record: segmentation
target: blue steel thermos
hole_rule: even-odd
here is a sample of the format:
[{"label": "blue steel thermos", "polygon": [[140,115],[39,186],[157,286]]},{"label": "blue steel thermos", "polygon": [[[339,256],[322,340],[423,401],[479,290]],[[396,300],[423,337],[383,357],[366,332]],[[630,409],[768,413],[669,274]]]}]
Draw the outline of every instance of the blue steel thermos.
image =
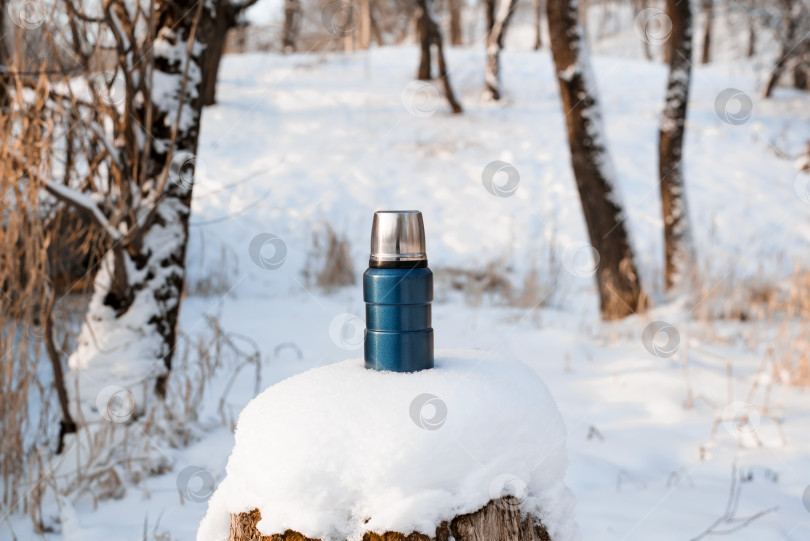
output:
[{"label": "blue steel thermos", "polygon": [[434,344],[431,323],[431,302],[433,298],[433,274],[427,266],[424,225],[421,211],[377,211],[373,217],[369,266],[363,277],[363,290],[366,307],[366,337],[364,345],[365,368],[379,371],[410,372],[434,368]]}]

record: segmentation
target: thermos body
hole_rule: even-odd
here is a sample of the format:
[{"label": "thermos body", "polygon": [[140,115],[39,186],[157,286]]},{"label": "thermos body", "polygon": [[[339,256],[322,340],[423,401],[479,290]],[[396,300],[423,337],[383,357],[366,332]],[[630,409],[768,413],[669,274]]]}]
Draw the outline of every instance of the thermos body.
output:
[{"label": "thermos body", "polygon": [[433,275],[429,268],[370,268],[364,273],[363,282],[364,299],[366,307],[365,367],[370,369],[409,372],[432,368],[434,364],[433,351],[434,347],[431,323],[431,304],[433,297]]},{"label": "thermos body", "polygon": [[371,252],[368,269],[363,275],[363,289],[366,306],[366,336],[364,344],[365,368],[401,372],[412,372],[432,368],[434,364],[434,342],[431,318],[431,303],[433,299],[433,274],[427,266],[424,227],[421,213],[417,211],[377,211],[374,216],[371,239]]}]

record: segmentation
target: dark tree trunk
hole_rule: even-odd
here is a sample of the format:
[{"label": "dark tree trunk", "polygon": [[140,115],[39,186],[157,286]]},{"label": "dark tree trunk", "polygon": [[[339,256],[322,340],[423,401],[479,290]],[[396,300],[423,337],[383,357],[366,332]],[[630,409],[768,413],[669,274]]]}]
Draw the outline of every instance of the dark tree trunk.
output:
[{"label": "dark tree trunk", "polygon": [[[511,495],[497,500],[492,500],[486,506],[475,512],[455,517],[452,521],[441,523],[432,534],[415,532],[403,533],[398,532],[372,533],[365,533],[362,541],[448,541],[452,540],[457,541],[552,541],[545,527],[539,519],[530,515],[521,515],[519,501]],[[232,515],[228,541],[317,541],[292,530],[269,536],[262,536],[256,526],[261,517],[260,512],[256,509],[250,512]]]},{"label": "dark tree trunk", "polygon": [[61,454],[64,448],[64,441],[67,434],[76,433],[77,426],[73,419],[70,409],[68,392],[65,383],[64,371],[62,363],[62,358],[54,342],[53,321],[53,315],[52,311],[55,300],[53,289],[49,295],[48,302],[43,314],[43,339],[48,357],[51,363],[54,380],[53,384],[56,391],[61,414],[60,427],[56,454]]},{"label": "dark tree trunk", "polygon": [[[155,390],[159,397],[164,397],[176,342],[176,333],[180,304],[185,278],[185,261],[193,177],[178,178],[172,171],[178,157],[196,154],[203,103],[202,86],[206,75],[202,47],[188,47],[189,41],[205,46],[211,39],[214,32],[213,9],[210,5],[189,0],[160,1],[156,5],[152,71],[163,74],[162,80],[171,82],[175,88],[158,87],[151,89],[151,110],[147,111],[143,104],[134,112],[143,126],[150,126],[151,141],[145,172],[146,179],[152,179],[154,186],[165,185],[156,206],[137,232],[137,239],[120,251],[122,262],[116,257],[112,258],[113,274],[117,276],[119,267],[125,269],[127,295],[122,300],[97,279],[95,295],[104,298],[103,304],[115,310],[117,320],[112,324],[123,329],[131,329],[133,342],[142,341],[151,345],[143,351],[152,351],[166,370],[156,370]],[[88,320],[105,321],[109,316],[93,314],[92,302]],[[105,356],[107,352],[97,350],[96,355]]]},{"label": "dark tree trunk", "polygon": [[[6,42],[6,30],[7,0],[0,0],[0,67],[5,68],[8,72],[10,69],[10,57]],[[10,78],[7,76],[0,76],[0,109],[7,106],[9,97],[8,92],[8,88],[10,84]]]},{"label": "dark tree trunk", "polygon": [[659,135],[659,173],[665,244],[665,283],[668,291],[688,285],[695,272],[695,258],[683,173],[683,143],[691,78],[692,38],[692,15],[690,2],[678,0],[667,0],[667,14],[672,22],[672,32],[667,44],[670,50],[669,76]]},{"label": "dark tree trunk", "polygon": [[582,28],[578,20],[578,5],[576,0],[547,1],[547,15],[551,46],[567,127],[573,170],[591,243],[598,253],[600,259],[596,274],[602,319],[615,320],[643,310],[646,304],[628,235],[611,159],[606,146],[594,77],[588,57]]},{"label": "dark tree trunk", "polygon": [[710,59],[711,40],[713,21],[713,0],[703,0],[703,11],[705,15],[705,23],[703,35],[701,62],[703,64],[709,63]]},{"label": "dark tree trunk", "polygon": [[518,2],[518,0],[502,0],[503,4],[500,5],[500,9],[495,14],[495,19],[494,24],[489,33],[487,39],[487,60],[485,70],[485,97],[494,100],[499,100],[501,96],[500,89],[500,55],[508,26]]},{"label": "dark tree trunk", "polygon": [[441,33],[438,25],[432,15],[430,8],[431,0],[416,0],[421,12],[417,24],[420,34],[420,42],[422,43],[421,60],[418,74],[418,78],[424,80],[430,79],[431,46],[435,46],[437,54],[437,66],[444,89],[446,98],[454,114],[461,114],[463,110],[452,89],[445,60]]},{"label": "dark tree trunk", "polygon": [[426,2],[417,2],[421,9],[417,22],[417,30],[420,42],[420,62],[417,75],[418,80],[430,80],[432,77],[431,36],[429,16],[427,12]]},{"label": "dark tree trunk", "polygon": [[484,0],[485,20],[486,28],[485,26],[487,38],[492,30],[494,26],[495,22],[495,16],[496,0]]},{"label": "dark tree trunk", "polygon": [[755,0],[749,0],[748,19],[748,36],[747,57],[752,58],[756,52],[756,17],[754,16]]},{"label": "dark tree trunk", "polygon": [[226,0],[217,1],[217,16],[214,20],[214,25],[210,42],[203,55],[204,74],[203,79],[203,106],[209,106],[216,103],[216,91],[219,68],[224,51],[228,31],[236,25],[236,15],[229,6]]},{"label": "dark tree trunk", "polygon": [[300,0],[285,0],[284,5],[284,22],[282,30],[282,52],[287,53],[296,51],[296,44],[301,22],[301,9]]},{"label": "dark tree trunk", "polygon": [[534,8],[535,12],[534,27],[535,38],[534,49],[538,50],[542,48],[542,22],[543,4],[543,0],[534,0]]},{"label": "dark tree trunk", "polygon": [[369,13],[370,19],[372,37],[378,46],[384,46],[384,41],[380,29],[372,10],[371,9]]},{"label": "dark tree trunk", "polygon": [[795,88],[801,90],[808,90],[810,87],[810,82],[808,79],[808,71],[810,71],[810,63],[807,58],[807,53],[795,63],[793,70],[793,83]]},{"label": "dark tree trunk", "polygon": [[465,0],[448,0],[449,22],[449,34],[450,44],[454,46],[458,46],[462,45],[461,3]]}]

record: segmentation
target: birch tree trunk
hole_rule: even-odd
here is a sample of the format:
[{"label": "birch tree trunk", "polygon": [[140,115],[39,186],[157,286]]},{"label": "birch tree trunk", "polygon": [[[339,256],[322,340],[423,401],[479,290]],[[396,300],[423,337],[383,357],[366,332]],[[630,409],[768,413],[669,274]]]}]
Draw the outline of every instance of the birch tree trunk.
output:
[{"label": "birch tree trunk", "polygon": [[665,244],[665,283],[667,290],[676,290],[687,287],[695,272],[695,257],[693,239],[689,218],[683,171],[683,143],[691,77],[692,40],[693,30],[690,2],[667,0],[667,13],[672,22],[672,31],[667,44],[669,51],[669,76],[659,135],[659,173]]},{"label": "birch tree trunk", "polygon": [[487,60],[485,70],[485,91],[484,96],[486,99],[499,100],[501,96],[500,89],[500,53],[503,47],[503,43],[507,28],[519,0],[502,0],[499,5],[499,9],[495,13],[493,25],[487,37]]},{"label": "birch tree trunk", "polygon": [[598,253],[599,259],[596,275],[602,319],[613,320],[644,310],[646,304],[629,239],[612,161],[607,148],[595,82],[584,39],[583,29],[578,20],[578,5],[576,0],[547,1],[547,17],[550,33],[551,48],[557,76],[567,128],[572,164],[591,244]]},{"label": "birch tree trunk", "polygon": [[[80,379],[81,400],[93,402],[98,386],[111,385],[126,387],[145,381],[153,382],[157,396],[164,397],[175,346],[178,315],[185,278],[185,258],[194,169],[203,100],[204,51],[214,29],[214,3],[189,0],[164,0],[156,3],[155,9],[151,64],[142,65],[141,76],[154,83],[147,87],[151,95],[140,101],[131,114],[148,132],[141,135],[145,149],[143,163],[131,164],[133,192],[142,203],[137,214],[119,228],[113,248],[106,254],[95,280],[94,291],[75,351],[68,362],[76,372],[91,371],[92,379]],[[134,189],[135,178],[144,179],[138,188]]]},{"label": "birch tree trunk", "polygon": [[[429,535],[417,532],[403,533],[398,532],[372,533],[365,533],[362,541],[448,541],[452,540],[457,541],[552,541],[545,527],[539,519],[530,515],[521,515],[519,501],[511,495],[497,500],[492,500],[483,508],[473,513],[458,516],[449,522],[444,522],[437,527],[436,532]],[[261,518],[259,511],[255,509],[251,512],[232,515],[230,533],[228,541],[319,541],[304,536],[293,530],[269,536],[262,536],[255,526]]]}]

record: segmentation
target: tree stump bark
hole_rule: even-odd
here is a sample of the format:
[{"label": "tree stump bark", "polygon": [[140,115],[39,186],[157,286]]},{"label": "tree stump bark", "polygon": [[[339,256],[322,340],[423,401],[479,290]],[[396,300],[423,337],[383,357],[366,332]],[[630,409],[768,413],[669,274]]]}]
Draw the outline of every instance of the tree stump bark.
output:
[{"label": "tree stump bark", "polygon": [[[450,521],[441,522],[433,536],[418,532],[404,533],[388,531],[382,534],[371,532],[364,533],[363,541],[449,541],[453,539],[457,541],[552,541],[545,527],[537,517],[521,514],[519,501],[514,496],[508,496],[495,500],[491,500],[486,506],[472,513],[457,516]],[[293,530],[288,530],[284,533],[262,536],[255,526],[261,518],[259,510],[255,509],[249,512],[231,515],[231,523],[229,541],[321,541],[316,539],[309,538]]]}]

